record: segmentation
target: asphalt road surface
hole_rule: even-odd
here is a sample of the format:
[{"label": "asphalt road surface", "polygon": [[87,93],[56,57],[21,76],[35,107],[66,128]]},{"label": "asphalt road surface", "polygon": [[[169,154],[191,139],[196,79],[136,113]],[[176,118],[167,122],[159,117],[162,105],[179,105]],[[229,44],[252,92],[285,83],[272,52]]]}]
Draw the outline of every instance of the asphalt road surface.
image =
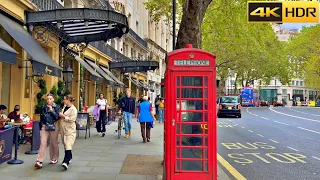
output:
[{"label": "asphalt road surface", "polygon": [[[218,118],[218,154],[227,162],[222,164],[225,168],[224,170],[233,175],[236,179],[261,180],[320,180],[320,108],[310,107],[261,107],[257,108],[242,108],[242,118]],[[227,164],[232,165],[229,169]]]}]

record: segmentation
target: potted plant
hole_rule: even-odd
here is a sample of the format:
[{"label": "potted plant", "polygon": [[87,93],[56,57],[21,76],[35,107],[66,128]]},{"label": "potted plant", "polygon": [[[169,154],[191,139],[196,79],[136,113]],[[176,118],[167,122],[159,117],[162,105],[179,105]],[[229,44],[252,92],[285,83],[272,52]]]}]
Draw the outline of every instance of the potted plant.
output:
[{"label": "potted plant", "polygon": [[46,103],[46,99],[42,97],[47,93],[46,85],[46,81],[42,79],[38,81],[38,86],[40,90],[39,94],[38,92],[37,95],[37,104],[35,106],[35,114],[33,119],[36,120],[40,120],[40,116],[42,109],[42,108]]},{"label": "potted plant", "polygon": [[64,96],[69,94],[71,93],[67,90],[65,90],[65,85],[63,81],[59,80],[58,83],[58,87],[54,86],[52,88],[50,91],[50,93],[52,93],[55,97],[55,103],[62,108],[63,106],[63,100]]}]

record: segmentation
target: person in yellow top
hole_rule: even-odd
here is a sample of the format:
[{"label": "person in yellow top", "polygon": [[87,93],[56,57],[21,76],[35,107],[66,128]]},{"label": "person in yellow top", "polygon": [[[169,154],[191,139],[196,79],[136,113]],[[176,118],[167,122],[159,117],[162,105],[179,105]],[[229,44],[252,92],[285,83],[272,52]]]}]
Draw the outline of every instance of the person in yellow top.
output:
[{"label": "person in yellow top", "polygon": [[160,123],[164,123],[164,107],[165,109],[164,105],[164,101],[161,97],[159,107],[159,115],[160,117],[159,121]]}]

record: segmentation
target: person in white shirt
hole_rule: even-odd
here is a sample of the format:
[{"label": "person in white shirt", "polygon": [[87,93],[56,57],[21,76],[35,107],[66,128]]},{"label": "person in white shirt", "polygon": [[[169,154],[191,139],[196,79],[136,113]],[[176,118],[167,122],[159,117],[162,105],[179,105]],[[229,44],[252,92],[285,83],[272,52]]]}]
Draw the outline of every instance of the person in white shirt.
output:
[{"label": "person in white shirt", "polygon": [[99,121],[96,122],[96,127],[98,134],[102,136],[103,137],[105,136],[106,128],[106,119],[108,114],[108,110],[107,101],[108,100],[104,99],[104,94],[102,93],[99,94],[99,99],[97,100],[96,105],[99,106],[100,111],[99,116]]},{"label": "person in white shirt", "polygon": [[0,105],[0,127],[1,129],[4,128],[4,123],[8,121],[9,121],[9,119],[5,114],[6,108],[7,110],[6,106],[2,105]]}]

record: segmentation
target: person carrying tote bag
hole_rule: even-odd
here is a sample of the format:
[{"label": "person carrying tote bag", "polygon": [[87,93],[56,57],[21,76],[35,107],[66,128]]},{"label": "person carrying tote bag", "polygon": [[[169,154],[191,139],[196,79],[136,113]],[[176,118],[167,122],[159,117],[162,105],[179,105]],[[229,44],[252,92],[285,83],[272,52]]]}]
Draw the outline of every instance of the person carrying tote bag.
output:
[{"label": "person carrying tote bag", "polygon": [[65,149],[65,154],[64,159],[62,165],[62,166],[66,171],[68,168],[72,158],[72,151],[71,151],[75,141],[76,137],[76,121],[78,112],[76,108],[73,104],[75,100],[72,95],[66,95],[63,100],[65,105],[64,106],[61,113],[59,114],[61,118],[60,127],[61,138]]}]

